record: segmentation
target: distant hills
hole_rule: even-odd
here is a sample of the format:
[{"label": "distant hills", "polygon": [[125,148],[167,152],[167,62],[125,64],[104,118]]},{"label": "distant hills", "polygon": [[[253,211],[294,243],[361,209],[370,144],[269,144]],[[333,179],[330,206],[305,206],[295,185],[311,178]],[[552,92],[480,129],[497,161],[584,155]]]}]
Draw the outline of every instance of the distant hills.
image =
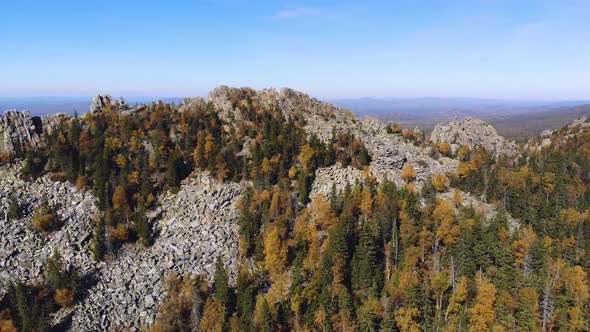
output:
[{"label": "distant hills", "polygon": [[519,140],[538,134],[545,129],[553,129],[558,128],[584,115],[590,115],[590,100],[568,101],[533,101],[466,98],[406,98],[388,99],[361,98],[357,99],[339,99],[331,100],[335,105],[352,110],[360,115],[375,117],[383,121],[393,121],[412,128],[417,126],[428,132],[432,131],[436,123],[450,120],[456,117],[471,116],[481,118],[495,126],[500,134],[506,137]]}]

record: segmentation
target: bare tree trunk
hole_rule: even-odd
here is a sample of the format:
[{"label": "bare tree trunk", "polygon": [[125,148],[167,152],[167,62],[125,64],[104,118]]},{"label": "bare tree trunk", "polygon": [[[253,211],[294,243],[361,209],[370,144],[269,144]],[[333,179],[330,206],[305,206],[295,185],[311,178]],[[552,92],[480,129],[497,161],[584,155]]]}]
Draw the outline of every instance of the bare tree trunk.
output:
[{"label": "bare tree trunk", "polygon": [[551,289],[550,284],[550,280],[547,280],[543,293],[542,308],[542,331],[547,331],[547,324],[553,315],[553,307],[550,301],[550,291]]},{"label": "bare tree trunk", "polygon": [[524,257],[523,268],[523,273],[524,277],[528,278],[530,275],[530,257],[528,253],[526,253]]},{"label": "bare tree trunk", "polygon": [[450,283],[452,287],[452,291],[455,292],[455,270],[454,257],[452,256],[450,256],[450,271],[449,275]]}]

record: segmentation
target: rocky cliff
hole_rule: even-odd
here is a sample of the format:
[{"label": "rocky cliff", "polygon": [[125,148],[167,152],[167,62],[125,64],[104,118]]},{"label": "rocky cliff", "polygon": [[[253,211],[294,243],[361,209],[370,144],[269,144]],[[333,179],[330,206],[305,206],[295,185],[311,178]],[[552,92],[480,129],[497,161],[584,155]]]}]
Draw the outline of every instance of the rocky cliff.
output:
[{"label": "rocky cliff", "polygon": [[60,121],[69,117],[66,113],[61,113],[39,117],[30,115],[32,114],[28,111],[7,110],[5,114],[0,116],[0,154],[13,155],[19,155],[25,148],[29,147],[33,149],[37,148],[42,142],[42,133],[45,131],[51,131],[54,126]]},{"label": "rocky cliff", "polygon": [[14,110],[9,110],[2,116],[0,116],[0,152],[7,154],[15,154],[26,145],[29,145],[34,148],[41,143],[39,133],[42,131],[40,122],[35,125],[30,112],[26,111],[21,112]]}]

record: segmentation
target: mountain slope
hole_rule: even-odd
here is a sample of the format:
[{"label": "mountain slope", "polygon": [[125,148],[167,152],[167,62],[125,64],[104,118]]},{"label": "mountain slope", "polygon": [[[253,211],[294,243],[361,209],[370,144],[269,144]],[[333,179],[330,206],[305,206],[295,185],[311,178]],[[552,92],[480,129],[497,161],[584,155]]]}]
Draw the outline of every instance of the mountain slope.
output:
[{"label": "mountain slope", "polygon": [[[131,107],[106,96],[97,96],[89,112],[78,118],[61,117],[41,129],[36,146],[8,137],[3,138],[17,144],[1,171],[0,200],[7,219],[0,223],[0,238],[9,250],[0,251],[0,297],[1,318],[21,328],[30,324],[80,331],[121,329],[163,331],[189,329],[216,330],[363,329],[404,329],[407,324],[424,330],[453,329],[482,321],[477,311],[484,302],[492,305],[486,326],[528,331],[551,320],[557,326],[571,323],[571,316],[539,312],[580,312],[588,303],[586,267],[588,263],[586,231],[590,198],[586,168],[590,162],[581,147],[533,149],[534,141],[522,151],[496,134],[492,127],[479,120],[467,119],[449,124],[427,141],[423,133],[365,118],[289,89],[260,91],[222,86],[212,91],[207,98],[186,99],[180,104],[155,103]],[[550,135],[552,141],[561,137],[572,143],[579,129],[585,126],[584,121]],[[516,320],[529,302],[540,306],[526,323]],[[39,316],[33,306],[25,308],[18,298],[36,301],[48,311]],[[54,248],[64,259],[51,259]],[[455,301],[467,314],[453,309]],[[539,305],[540,294],[547,298]],[[26,283],[13,285],[15,279]]]}]

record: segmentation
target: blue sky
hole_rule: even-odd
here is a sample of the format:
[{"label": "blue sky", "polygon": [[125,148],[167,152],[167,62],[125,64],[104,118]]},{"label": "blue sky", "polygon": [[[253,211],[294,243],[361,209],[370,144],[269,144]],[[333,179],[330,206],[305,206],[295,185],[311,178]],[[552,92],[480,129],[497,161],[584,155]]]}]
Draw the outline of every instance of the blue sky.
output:
[{"label": "blue sky", "polygon": [[256,88],[289,86],[321,98],[388,97],[473,97],[523,99],[589,99],[590,93],[590,0],[489,0],[439,1],[435,0],[379,1],[232,1],[226,0],[188,1],[109,1],[38,1],[0,1],[0,96],[83,96],[105,93],[129,96],[185,96],[204,95],[217,85],[250,86]]}]

